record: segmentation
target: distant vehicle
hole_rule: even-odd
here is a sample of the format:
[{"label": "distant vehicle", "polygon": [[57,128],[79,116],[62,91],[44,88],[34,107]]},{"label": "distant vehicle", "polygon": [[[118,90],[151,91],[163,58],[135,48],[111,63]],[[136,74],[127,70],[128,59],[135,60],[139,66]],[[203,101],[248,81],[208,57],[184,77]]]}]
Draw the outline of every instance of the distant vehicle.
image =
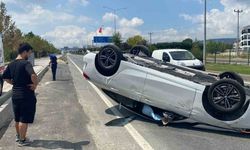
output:
[{"label": "distant vehicle", "polygon": [[250,100],[250,88],[244,85],[243,79],[237,74],[233,72],[224,72],[218,76],[210,75],[206,72],[200,71],[185,67],[164,62],[151,57],[149,50],[144,46],[136,46],[131,49],[129,53],[123,53],[119,48],[114,45],[108,45],[101,48],[101,50],[97,53],[90,52],[83,57],[83,76],[101,89],[106,90],[109,96],[114,98],[120,104],[128,106],[132,109],[137,109],[139,103],[144,103],[162,110],[173,113],[178,118],[182,119],[189,118],[203,124],[207,124],[211,125],[243,132],[249,131],[250,127],[250,110],[249,106]]},{"label": "distant vehicle", "polygon": [[168,62],[172,64],[177,65],[183,66],[195,69],[202,70],[203,70],[204,72],[205,68],[202,62],[196,58],[195,57],[192,53],[184,49],[159,49],[161,50],[157,50],[153,51],[152,57],[156,59],[161,60],[164,62]]},{"label": "distant vehicle", "polygon": [[0,32],[0,97],[2,95],[3,85],[4,82],[2,76],[4,69],[5,71],[4,56],[4,52],[2,39],[2,35]]}]

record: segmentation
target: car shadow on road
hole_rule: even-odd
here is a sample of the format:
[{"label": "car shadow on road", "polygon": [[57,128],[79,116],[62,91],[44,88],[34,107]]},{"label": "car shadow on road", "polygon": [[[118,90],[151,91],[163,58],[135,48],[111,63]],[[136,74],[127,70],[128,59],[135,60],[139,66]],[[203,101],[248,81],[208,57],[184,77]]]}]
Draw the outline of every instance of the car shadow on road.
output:
[{"label": "car shadow on road", "polygon": [[[243,138],[250,138],[250,134],[244,134],[230,130],[218,128],[219,127],[215,127],[208,125],[203,124],[196,122],[192,122],[179,121],[171,123],[165,128],[169,127],[179,129],[183,129],[197,132],[201,132],[210,133],[228,136]],[[125,107],[119,107],[119,105],[117,105],[113,107],[108,109],[107,108],[105,112],[110,115],[116,116],[118,115],[114,114],[112,110],[116,109],[118,111],[123,115],[117,117],[121,117],[119,118],[109,121],[111,122],[106,123],[106,126],[115,126],[119,127],[124,126],[129,123],[135,120],[137,121],[151,123],[149,124],[154,124],[156,125],[160,123],[151,119],[145,116],[143,116],[135,112],[133,112],[124,108]]]},{"label": "car shadow on road", "polygon": [[[155,121],[152,119],[146,116],[141,114],[128,109],[122,106],[121,108],[119,105],[115,105],[117,106],[114,106],[105,110],[106,114],[112,115],[120,118],[113,119],[105,124],[107,126],[111,126],[122,127],[131,122],[135,120],[137,121],[144,122],[151,124],[160,125],[161,127],[161,122],[157,121]],[[115,110],[116,110],[120,112],[118,115],[113,112]]]},{"label": "car shadow on road", "polygon": [[87,145],[91,142],[87,141],[83,141],[74,143],[67,141],[51,140],[34,140],[30,146],[29,147],[37,148],[50,149],[66,149],[81,150],[83,149],[82,146]]}]

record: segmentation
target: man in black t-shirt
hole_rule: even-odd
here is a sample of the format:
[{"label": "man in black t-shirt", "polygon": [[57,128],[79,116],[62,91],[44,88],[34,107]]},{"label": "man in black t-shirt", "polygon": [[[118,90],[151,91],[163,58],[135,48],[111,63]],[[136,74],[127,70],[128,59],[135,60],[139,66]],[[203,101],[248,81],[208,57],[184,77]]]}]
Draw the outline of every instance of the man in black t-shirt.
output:
[{"label": "man in black t-shirt", "polygon": [[30,142],[26,137],[27,130],[28,126],[28,123],[33,123],[36,110],[36,103],[35,90],[37,86],[38,82],[37,76],[33,69],[31,63],[27,60],[30,55],[33,48],[27,43],[22,43],[24,44],[21,44],[18,50],[18,54],[19,54],[15,60],[9,64],[3,74],[3,79],[7,82],[13,85],[13,89],[12,87],[13,93],[12,97],[13,109],[15,118],[16,126],[16,142],[19,142],[18,146],[25,146],[30,144]]}]

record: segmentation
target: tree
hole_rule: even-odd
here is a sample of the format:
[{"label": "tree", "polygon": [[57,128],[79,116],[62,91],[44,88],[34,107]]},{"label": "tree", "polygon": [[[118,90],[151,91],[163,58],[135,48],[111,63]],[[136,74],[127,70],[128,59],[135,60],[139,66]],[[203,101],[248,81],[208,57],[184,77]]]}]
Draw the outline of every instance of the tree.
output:
[{"label": "tree", "polygon": [[120,48],[125,51],[129,51],[132,47],[129,45],[127,44],[129,43],[123,42],[125,43],[121,43]]},{"label": "tree", "polygon": [[151,52],[151,53],[158,48],[154,45],[150,45],[149,48],[149,49]]},{"label": "tree", "polygon": [[191,38],[188,38],[182,41],[183,48],[184,46],[185,48],[183,49],[191,50],[192,49],[193,41]]},{"label": "tree", "polygon": [[167,42],[159,43],[153,45],[155,46],[159,49],[168,49],[175,48],[182,49],[191,50],[192,48],[193,43],[192,39],[187,39],[181,42],[169,42],[171,43]]},{"label": "tree", "polygon": [[54,45],[45,40],[31,32],[25,35],[24,36],[21,30],[16,27],[15,23],[12,19],[10,15],[7,14],[7,11],[6,6],[2,1],[0,4],[0,32],[2,33],[3,37],[3,45],[4,51],[5,61],[9,61],[15,58],[17,54],[17,50],[19,46],[22,42],[27,42],[31,44],[34,49],[36,57],[37,56],[45,56],[49,53],[58,53],[59,51],[54,46]]},{"label": "tree", "polygon": [[23,42],[27,42],[27,43],[31,44],[32,48],[33,46],[34,52],[36,57],[43,57],[48,55],[48,53],[56,53],[60,52],[52,45],[54,44],[49,43],[47,40],[43,39],[39,36],[34,34],[33,32],[29,32],[28,34],[24,34],[23,38]]},{"label": "tree", "polygon": [[182,41],[184,43],[192,44],[193,42],[194,41],[190,38],[188,38]]},{"label": "tree", "polygon": [[193,42],[191,51],[192,53],[197,59],[202,60],[203,59],[203,55],[202,50],[198,41],[194,42],[194,44]]},{"label": "tree", "polygon": [[131,37],[127,39],[127,43],[131,46],[140,45],[146,45],[147,43],[147,42],[142,36],[138,35]]},{"label": "tree", "polygon": [[5,51],[4,52],[5,58],[7,61],[13,59],[17,54],[16,50],[21,42],[22,40],[22,34],[21,30],[20,30],[16,27],[15,22],[11,20],[11,16],[7,15],[7,11],[6,6],[2,1],[0,4],[0,32],[2,33],[3,39],[3,47]]},{"label": "tree", "polygon": [[113,42],[116,46],[120,47],[122,40],[121,34],[118,32],[116,33],[114,33],[112,38]]}]

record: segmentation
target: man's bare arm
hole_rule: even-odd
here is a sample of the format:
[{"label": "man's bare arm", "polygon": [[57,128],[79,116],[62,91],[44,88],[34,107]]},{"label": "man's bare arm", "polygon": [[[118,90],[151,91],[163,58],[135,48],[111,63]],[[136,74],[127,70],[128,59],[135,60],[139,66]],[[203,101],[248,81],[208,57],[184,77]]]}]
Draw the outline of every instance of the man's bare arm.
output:
[{"label": "man's bare arm", "polygon": [[33,84],[30,85],[31,89],[31,90],[35,90],[38,84],[38,78],[36,74],[35,73],[31,75],[31,79]]},{"label": "man's bare arm", "polygon": [[11,79],[4,79],[4,81],[12,85],[13,83]]}]

